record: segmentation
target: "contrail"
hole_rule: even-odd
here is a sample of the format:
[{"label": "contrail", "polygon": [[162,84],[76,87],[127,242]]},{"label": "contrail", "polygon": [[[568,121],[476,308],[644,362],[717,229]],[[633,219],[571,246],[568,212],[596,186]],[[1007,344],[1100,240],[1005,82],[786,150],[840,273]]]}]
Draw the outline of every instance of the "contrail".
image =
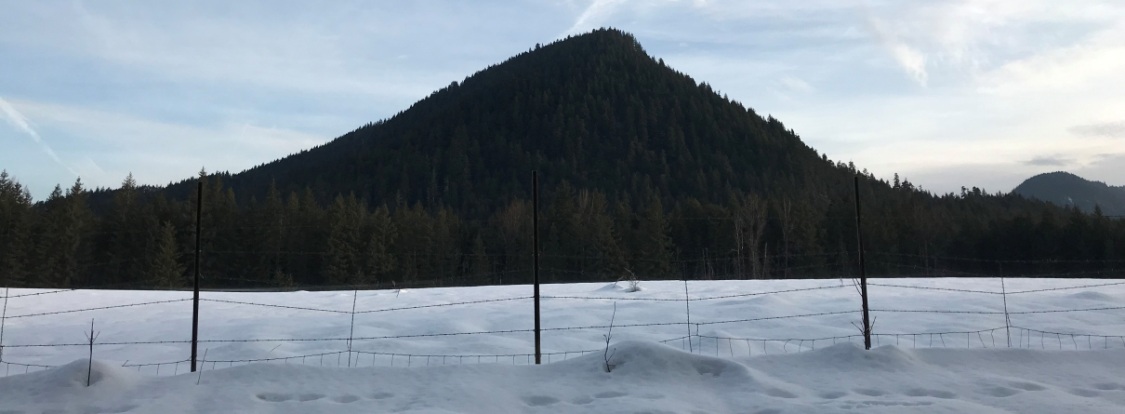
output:
[{"label": "contrail", "polygon": [[594,0],[584,11],[575,22],[563,35],[569,35],[576,34],[587,29],[591,26],[603,20],[614,12],[619,5],[625,2],[625,0]]},{"label": "contrail", "polygon": [[58,164],[76,176],[80,175],[75,170],[63,162],[55,152],[30,125],[26,116],[19,112],[14,107],[0,96],[0,112],[5,120],[13,126],[30,136],[33,140],[40,145],[44,152]]}]

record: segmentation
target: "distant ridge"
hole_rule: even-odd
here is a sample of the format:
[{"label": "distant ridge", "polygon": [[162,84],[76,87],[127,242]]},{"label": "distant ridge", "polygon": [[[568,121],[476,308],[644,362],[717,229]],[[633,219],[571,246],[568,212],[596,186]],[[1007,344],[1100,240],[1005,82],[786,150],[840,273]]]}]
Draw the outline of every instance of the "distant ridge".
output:
[{"label": "distant ridge", "polygon": [[1121,187],[1110,186],[1100,181],[1091,181],[1067,172],[1059,171],[1036,175],[1026,180],[1012,191],[1016,194],[1049,202],[1066,207],[1074,206],[1087,213],[1092,213],[1096,206],[1101,208],[1102,214],[1113,216],[1125,216],[1125,186]]}]

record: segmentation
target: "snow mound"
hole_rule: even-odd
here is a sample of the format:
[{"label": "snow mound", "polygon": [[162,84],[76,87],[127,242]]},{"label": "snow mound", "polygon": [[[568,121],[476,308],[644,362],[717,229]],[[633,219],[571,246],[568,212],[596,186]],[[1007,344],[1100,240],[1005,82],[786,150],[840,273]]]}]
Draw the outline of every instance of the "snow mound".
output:
[{"label": "snow mound", "polygon": [[1107,302],[1111,302],[1116,301],[1114,297],[1101,292],[1091,291],[1082,291],[1084,292],[1075,293],[1067,296],[1072,299],[1095,301]]},{"label": "snow mound", "polygon": [[94,363],[91,387],[85,387],[85,359],[46,371],[0,378],[0,412],[149,412],[167,414],[210,412],[290,412],[313,413],[385,412],[422,413],[585,413],[589,412],[716,413],[851,412],[895,413],[1002,412],[1053,413],[1080,405],[1090,412],[1118,412],[1125,399],[1125,387],[1116,368],[1125,360],[1120,350],[1065,352],[999,349],[904,349],[890,345],[866,351],[850,342],[799,354],[782,354],[733,359],[690,354],[659,343],[624,341],[609,346],[611,372],[606,372],[601,352],[541,366],[497,364],[403,367],[345,368],[275,364],[255,364],[169,377],[136,377],[135,373],[104,363]]},{"label": "snow mound", "polygon": [[36,382],[44,386],[55,388],[85,388],[88,376],[91,387],[115,387],[132,385],[138,381],[139,375],[131,370],[95,360],[91,364],[88,359],[79,359],[65,365],[46,370],[25,375],[26,380]]},{"label": "snow mound", "polygon": [[[88,400],[99,396],[114,395],[126,392],[142,381],[142,377],[133,371],[96,360],[90,364],[88,359],[81,359],[55,368],[24,374],[0,378],[0,395],[8,395],[0,398],[0,408],[10,405],[16,406],[52,403],[62,395],[73,396]],[[90,387],[85,386],[89,372]]]},{"label": "snow mound", "polygon": [[638,284],[634,289],[628,281],[622,281],[607,284],[604,286],[595,290],[597,292],[611,292],[630,293],[637,292],[644,289]]},{"label": "snow mound", "polygon": [[[662,344],[636,341],[625,341],[609,346],[609,364],[613,367],[612,374],[617,375],[679,377],[711,377],[742,381],[752,380],[752,376],[746,367],[732,360],[692,354]],[[605,363],[604,355],[588,355],[583,358],[594,358],[603,367]]]},{"label": "snow mound", "polygon": [[842,343],[803,353],[799,361],[794,362],[815,367],[833,366],[841,370],[854,371],[908,372],[919,368],[919,365],[929,365],[917,357],[912,350],[890,345],[873,348],[869,351],[864,350],[861,345],[853,343]]}]

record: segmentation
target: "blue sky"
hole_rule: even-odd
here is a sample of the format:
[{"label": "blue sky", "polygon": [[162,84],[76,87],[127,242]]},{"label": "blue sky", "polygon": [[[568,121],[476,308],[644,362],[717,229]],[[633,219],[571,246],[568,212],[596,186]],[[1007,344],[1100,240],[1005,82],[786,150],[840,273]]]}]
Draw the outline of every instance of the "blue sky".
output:
[{"label": "blue sky", "polygon": [[928,190],[943,193],[976,186],[992,191],[1009,191],[1027,176],[1063,169],[1114,185],[1125,185],[1125,3],[1110,1],[724,1],[533,0],[292,2],[288,1],[0,1],[0,165],[43,200],[57,183],[67,187],[79,176],[90,187],[118,187],[129,172],[142,184],[164,184],[193,176],[202,168],[237,172],[328,141],[365,123],[387,118],[439,88],[533,46],[599,27],[615,27],[634,34],[649,53],[763,114],[772,114],[797,132],[808,144],[835,160],[850,161],[888,180],[895,172]]}]

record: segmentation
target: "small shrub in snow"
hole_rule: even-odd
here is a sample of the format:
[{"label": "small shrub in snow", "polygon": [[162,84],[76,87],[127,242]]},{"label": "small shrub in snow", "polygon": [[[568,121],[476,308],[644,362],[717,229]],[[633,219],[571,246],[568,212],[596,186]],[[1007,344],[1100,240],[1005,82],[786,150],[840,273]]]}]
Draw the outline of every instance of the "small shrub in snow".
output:
[{"label": "small shrub in snow", "polygon": [[625,270],[630,274],[627,276],[623,276],[614,284],[622,282],[627,282],[627,286],[625,289],[626,292],[636,292],[641,290],[640,283],[635,274],[628,269]]},{"label": "small shrub in snow", "polygon": [[610,343],[612,336],[612,330],[616,312],[616,302],[614,302],[613,310],[608,333],[604,335],[606,346],[603,354],[606,372],[608,373],[612,372],[614,365],[610,363],[610,359],[615,355],[616,350],[615,348],[611,354],[610,349]]}]

